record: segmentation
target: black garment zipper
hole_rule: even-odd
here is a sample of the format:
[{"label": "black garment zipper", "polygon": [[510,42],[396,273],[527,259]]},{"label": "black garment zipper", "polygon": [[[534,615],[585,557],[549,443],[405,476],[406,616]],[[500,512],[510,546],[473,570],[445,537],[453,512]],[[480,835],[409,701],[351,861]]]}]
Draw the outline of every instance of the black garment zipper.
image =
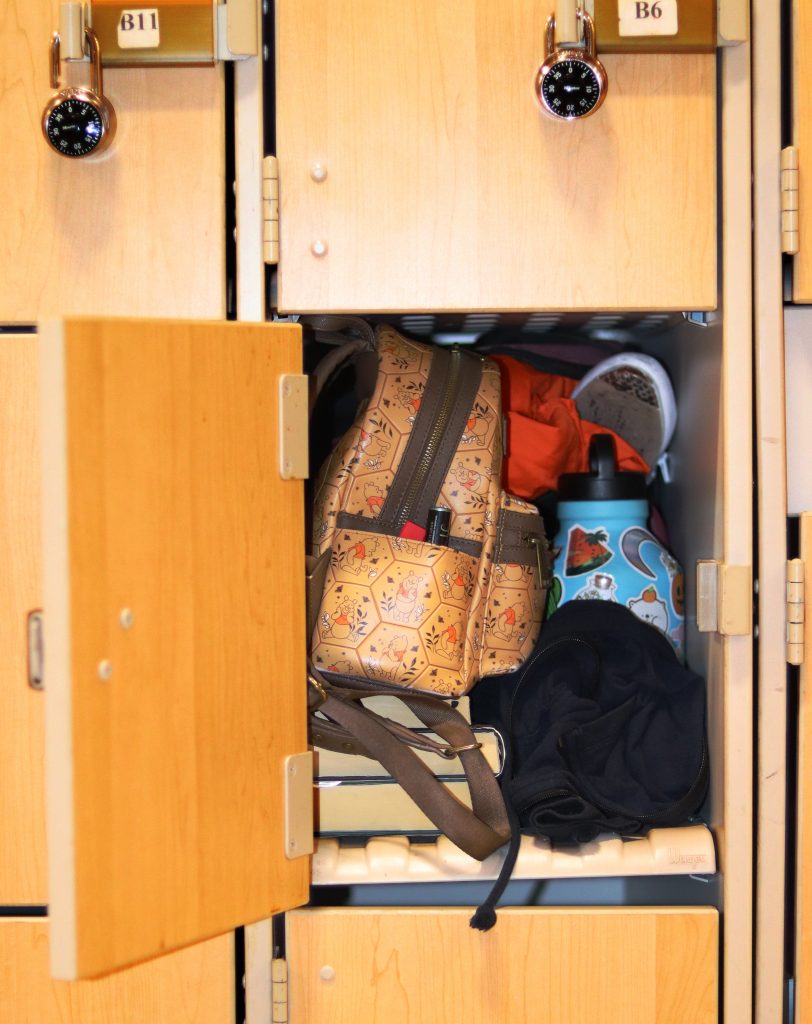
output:
[{"label": "black garment zipper", "polygon": [[423,452],[416,464],[410,480],[404,491],[401,506],[395,522],[395,528],[398,533],[412,517],[414,508],[422,496],[425,483],[440,443],[445,433],[454,408],[458,393],[461,373],[462,355],[459,349],[455,346],[451,349],[448,371],[439,408]]}]

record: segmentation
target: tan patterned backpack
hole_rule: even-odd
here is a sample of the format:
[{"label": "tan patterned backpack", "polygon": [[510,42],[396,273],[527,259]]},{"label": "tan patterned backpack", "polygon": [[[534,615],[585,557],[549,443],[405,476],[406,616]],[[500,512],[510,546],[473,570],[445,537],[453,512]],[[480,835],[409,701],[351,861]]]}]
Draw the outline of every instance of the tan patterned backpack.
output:
[{"label": "tan patterned backpack", "polygon": [[[449,716],[425,695],[462,696],[482,677],[514,671],[530,654],[539,634],[550,573],[550,554],[541,519],[534,507],[505,493],[501,486],[503,435],[499,370],[496,364],[460,347],[439,347],[408,340],[390,327],[355,322],[356,340],[331,354],[316,372],[316,389],[349,356],[365,350],[377,352],[377,371],[370,397],[362,403],[354,423],[321,469],[315,488],[312,549],[308,572],[311,683],[317,692],[310,705],[322,704],[322,714],[311,720],[311,736],[317,745],[369,752],[369,737],[354,744],[364,723],[339,720],[360,710],[359,696],[373,692],[399,692],[430,727],[443,736],[439,721]],[[425,540],[430,511],[438,507],[451,510],[447,543],[433,544]],[[454,748],[473,744],[473,737],[453,716]],[[476,789],[488,788],[491,802],[501,804],[492,779],[484,781],[480,765]],[[449,836],[446,811],[421,806]],[[505,841],[506,823],[500,819],[499,840],[480,845],[483,856]],[[328,327],[332,318],[323,318],[313,326]],[[371,753],[386,765],[379,749]],[[336,696],[351,708],[336,706]],[[411,793],[402,776],[390,770]]]},{"label": "tan patterned backpack", "polygon": [[[374,392],[318,476],[314,502],[313,553],[320,562],[316,572],[324,582],[310,649],[313,665],[332,675],[376,681],[445,696],[464,695],[481,677],[515,671],[533,648],[540,628],[549,572],[549,550],[537,509],[501,490],[502,424],[499,370],[495,363],[460,348],[435,347],[402,338],[392,327],[377,328],[378,371]],[[423,541],[430,510],[437,505],[451,510],[448,546],[436,546]]]}]

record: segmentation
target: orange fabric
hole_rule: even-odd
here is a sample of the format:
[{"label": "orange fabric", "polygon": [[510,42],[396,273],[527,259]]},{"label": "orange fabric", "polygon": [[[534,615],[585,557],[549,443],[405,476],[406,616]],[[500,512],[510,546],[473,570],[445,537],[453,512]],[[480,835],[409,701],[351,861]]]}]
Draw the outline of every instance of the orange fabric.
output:
[{"label": "orange fabric", "polygon": [[589,472],[588,450],[592,435],[609,432],[615,439],[619,470],[648,473],[650,466],[620,435],[607,428],[581,419],[574,401],[569,397],[578,382],[562,376],[542,373],[509,356],[490,356],[499,365],[502,377],[502,403],[507,422],[507,454],[503,464],[503,485],[508,492],[532,500],[548,490],[557,490],[559,476],[564,473]]}]

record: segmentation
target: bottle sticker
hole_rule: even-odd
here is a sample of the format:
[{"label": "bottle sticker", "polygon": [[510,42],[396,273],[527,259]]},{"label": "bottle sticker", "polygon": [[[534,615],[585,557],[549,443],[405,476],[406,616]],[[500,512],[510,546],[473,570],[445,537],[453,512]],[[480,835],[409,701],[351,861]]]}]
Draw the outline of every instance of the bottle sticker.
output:
[{"label": "bottle sticker", "polygon": [[678,13],[677,0],[618,0],[619,35],[623,37],[638,36],[665,36],[676,35],[678,31]]},{"label": "bottle sticker", "polygon": [[117,32],[119,49],[137,49],[158,48],[160,44],[159,15],[157,8],[137,9],[123,10],[119,18]]}]

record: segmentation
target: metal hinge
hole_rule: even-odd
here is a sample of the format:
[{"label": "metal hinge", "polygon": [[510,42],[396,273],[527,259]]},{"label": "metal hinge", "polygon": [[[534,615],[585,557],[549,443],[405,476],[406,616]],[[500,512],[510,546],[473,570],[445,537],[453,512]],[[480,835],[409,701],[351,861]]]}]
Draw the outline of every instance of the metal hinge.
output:
[{"label": "metal hinge", "polygon": [[273,156],[267,156],[263,158],[262,171],[263,243],[263,259],[266,264],[277,264],[279,260],[279,183],[277,158]]},{"label": "metal hinge", "polygon": [[781,152],[780,172],[781,176],[781,223],[782,251],[787,254],[793,255],[799,252],[798,201],[799,190],[798,149],[793,146],[784,148]]},{"label": "metal hinge", "polygon": [[288,1024],[289,1020],[288,1001],[288,968],[286,960],[281,958],[273,958],[272,963],[272,1024]]},{"label": "metal hinge", "polygon": [[749,635],[752,631],[752,614],[753,604],[752,571],[751,566],[729,565],[713,560],[697,561],[697,627],[700,632],[717,632],[724,636]]},{"label": "metal hinge", "polygon": [[804,626],[805,604],[804,579],[804,561],[798,558],[787,560],[786,613],[786,659],[789,664],[798,666],[804,663]]}]

